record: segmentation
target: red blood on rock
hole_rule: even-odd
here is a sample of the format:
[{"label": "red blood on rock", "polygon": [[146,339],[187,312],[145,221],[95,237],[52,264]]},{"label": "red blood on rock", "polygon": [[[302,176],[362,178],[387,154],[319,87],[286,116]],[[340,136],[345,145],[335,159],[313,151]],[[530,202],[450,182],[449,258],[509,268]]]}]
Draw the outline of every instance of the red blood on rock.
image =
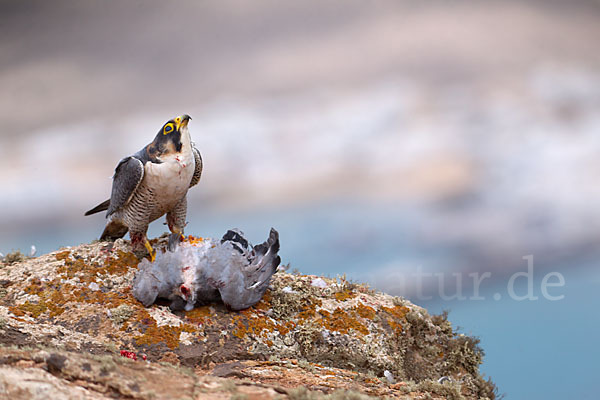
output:
[{"label": "red blood on rock", "polygon": [[136,353],[125,350],[121,350],[120,353],[121,356],[134,360],[138,360],[137,359]]}]

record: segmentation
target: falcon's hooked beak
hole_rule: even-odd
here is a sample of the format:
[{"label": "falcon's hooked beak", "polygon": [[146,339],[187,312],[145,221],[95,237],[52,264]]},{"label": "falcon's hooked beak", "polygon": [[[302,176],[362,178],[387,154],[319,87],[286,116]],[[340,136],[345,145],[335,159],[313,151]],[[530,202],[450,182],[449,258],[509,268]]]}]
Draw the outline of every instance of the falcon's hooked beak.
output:
[{"label": "falcon's hooked beak", "polygon": [[179,131],[179,130],[187,125],[191,119],[191,117],[187,114],[186,114],[176,117],[174,121],[176,125],[176,130]]}]

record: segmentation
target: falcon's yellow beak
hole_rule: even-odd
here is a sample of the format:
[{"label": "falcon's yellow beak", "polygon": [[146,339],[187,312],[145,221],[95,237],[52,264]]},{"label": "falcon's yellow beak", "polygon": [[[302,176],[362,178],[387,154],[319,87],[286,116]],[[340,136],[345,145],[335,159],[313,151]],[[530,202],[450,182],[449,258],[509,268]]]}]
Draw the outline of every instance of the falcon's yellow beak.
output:
[{"label": "falcon's yellow beak", "polygon": [[175,118],[174,121],[176,126],[176,130],[179,131],[182,127],[187,126],[188,122],[192,119],[191,118],[189,115],[185,114]]}]

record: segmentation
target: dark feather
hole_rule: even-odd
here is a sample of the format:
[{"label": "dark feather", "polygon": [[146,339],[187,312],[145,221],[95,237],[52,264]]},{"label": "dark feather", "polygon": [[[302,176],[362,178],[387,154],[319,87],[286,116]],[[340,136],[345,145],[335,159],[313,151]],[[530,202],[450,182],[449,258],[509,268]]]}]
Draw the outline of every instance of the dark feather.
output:
[{"label": "dark feather", "polygon": [[200,153],[196,147],[192,144],[192,151],[194,155],[195,161],[195,168],[193,176],[189,186],[190,188],[196,185],[200,180],[203,168],[203,162]]},{"label": "dark feather", "polygon": [[107,214],[109,216],[128,203],[137,188],[143,179],[144,173],[144,166],[141,160],[131,156],[121,160],[115,170],[113,181],[110,203]]},{"label": "dark feather", "polygon": [[110,199],[108,199],[95,207],[87,211],[84,215],[87,216],[103,211],[107,210],[109,207],[110,203]]}]

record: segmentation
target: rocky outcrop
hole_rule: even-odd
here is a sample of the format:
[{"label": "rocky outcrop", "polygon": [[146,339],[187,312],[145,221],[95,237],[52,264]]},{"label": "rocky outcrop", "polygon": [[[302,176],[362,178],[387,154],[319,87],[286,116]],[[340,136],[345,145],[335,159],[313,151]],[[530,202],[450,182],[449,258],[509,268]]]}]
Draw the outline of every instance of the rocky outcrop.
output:
[{"label": "rocky outcrop", "polygon": [[[171,312],[165,303],[146,308],[133,298],[130,286],[139,262],[126,240],[113,243],[96,243],[65,249],[43,256],[0,265],[0,394],[16,398],[108,398],[112,397],[149,398],[242,398],[287,396],[291,398],[318,398],[326,395],[348,397],[349,393],[338,390],[354,390],[352,396],[388,396],[414,398],[427,394],[433,398],[494,398],[494,386],[478,373],[483,354],[475,339],[456,334],[444,316],[430,316],[427,311],[403,299],[376,292],[365,286],[349,282],[343,278],[331,279],[277,272],[263,299],[251,309],[232,313],[220,304],[205,305],[186,312]],[[154,248],[165,248],[165,238],[153,242]]]}]

